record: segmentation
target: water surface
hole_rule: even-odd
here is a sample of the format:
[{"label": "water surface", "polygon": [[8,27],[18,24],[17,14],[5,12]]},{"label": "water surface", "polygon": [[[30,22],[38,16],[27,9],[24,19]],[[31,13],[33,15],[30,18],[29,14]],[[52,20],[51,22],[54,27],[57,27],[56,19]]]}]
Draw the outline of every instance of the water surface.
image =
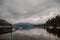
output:
[{"label": "water surface", "polygon": [[12,33],[12,36],[11,33],[5,34],[0,36],[1,37],[11,38],[13,40],[60,40],[60,38],[56,36],[52,35],[54,34],[50,34],[45,30],[47,29],[37,28],[32,28],[34,29],[26,30],[18,30]]}]

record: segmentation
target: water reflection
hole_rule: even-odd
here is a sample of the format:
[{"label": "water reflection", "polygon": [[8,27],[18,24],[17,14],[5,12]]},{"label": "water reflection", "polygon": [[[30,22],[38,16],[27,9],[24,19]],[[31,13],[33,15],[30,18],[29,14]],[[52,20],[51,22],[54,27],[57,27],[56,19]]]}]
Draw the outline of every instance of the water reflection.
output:
[{"label": "water reflection", "polygon": [[55,36],[58,35],[56,36],[60,37],[60,29],[47,29],[46,28],[47,32],[51,33]]},{"label": "water reflection", "polygon": [[49,34],[45,29],[35,28],[34,29],[28,30],[17,30],[17,31],[13,33],[13,40],[60,40],[59,38],[52,35],[53,34],[49,35]]},{"label": "water reflection", "polygon": [[[51,34],[49,36],[49,33],[45,30],[47,29],[39,28],[32,28],[34,29],[26,30],[18,30],[12,33],[12,38],[10,33],[2,35],[0,37],[2,37],[9,38],[7,37],[11,38],[13,40],[60,40],[60,38],[57,37]],[[9,36],[10,36],[11,37],[9,37]]]}]

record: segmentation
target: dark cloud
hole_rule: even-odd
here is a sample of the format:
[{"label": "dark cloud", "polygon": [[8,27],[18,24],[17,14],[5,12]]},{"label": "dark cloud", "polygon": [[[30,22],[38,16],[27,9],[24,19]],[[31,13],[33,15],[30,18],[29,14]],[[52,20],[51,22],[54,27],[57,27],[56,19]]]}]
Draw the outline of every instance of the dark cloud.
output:
[{"label": "dark cloud", "polygon": [[[31,18],[34,17],[35,19],[35,16],[38,17],[36,16],[43,17],[41,21],[42,21],[45,16],[51,16],[51,15],[56,16],[56,14],[59,14],[59,7],[60,9],[59,5],[60,3],[57,2],[60,0],[0,0],[0,5],[1,3],[0,8],[0,17],[1,15],[4,19],[8,20],[8,19],[12,20],[10,22],[13,20],[16,21],[17,20],[18,21],[27,19],[31,17]],[[45,19],[44,23],[48,18],[50,17],[46,18]],[[29,19],[28,21],[30,21]],[[51,18],[52,18],[53,17],[51,17]],[[41,22],[40,21],[40,23],[41,23]]]}]

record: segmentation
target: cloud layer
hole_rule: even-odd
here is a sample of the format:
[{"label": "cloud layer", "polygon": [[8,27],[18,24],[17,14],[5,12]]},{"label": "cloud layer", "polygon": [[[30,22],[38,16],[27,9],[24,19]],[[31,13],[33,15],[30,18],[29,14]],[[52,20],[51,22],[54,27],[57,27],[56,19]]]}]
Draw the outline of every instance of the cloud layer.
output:
[{"label": "cloud layer", "polygon": [[59,0],[0,0],[0,18],[5,19],[8,21],[12,23],[23,22],[36,23],[34,24],[39,23],[45,23],[47,19],[51,18],[55,16],[60,13],[60,9],[59,11],[60,6],[59,3],[60,5]]}]

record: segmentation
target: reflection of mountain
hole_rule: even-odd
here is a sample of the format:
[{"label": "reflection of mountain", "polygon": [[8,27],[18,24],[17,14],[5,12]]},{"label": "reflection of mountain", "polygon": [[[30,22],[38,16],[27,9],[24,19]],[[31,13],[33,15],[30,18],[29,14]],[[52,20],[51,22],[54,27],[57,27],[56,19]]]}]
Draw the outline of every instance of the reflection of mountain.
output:
[{"label": "reflection of mountain", "polygon": [[14,24],[15,28],[20,28],[25,29],[29,29],[34,27],[32,24],[28,23],[16,23],[18,24]]}]

